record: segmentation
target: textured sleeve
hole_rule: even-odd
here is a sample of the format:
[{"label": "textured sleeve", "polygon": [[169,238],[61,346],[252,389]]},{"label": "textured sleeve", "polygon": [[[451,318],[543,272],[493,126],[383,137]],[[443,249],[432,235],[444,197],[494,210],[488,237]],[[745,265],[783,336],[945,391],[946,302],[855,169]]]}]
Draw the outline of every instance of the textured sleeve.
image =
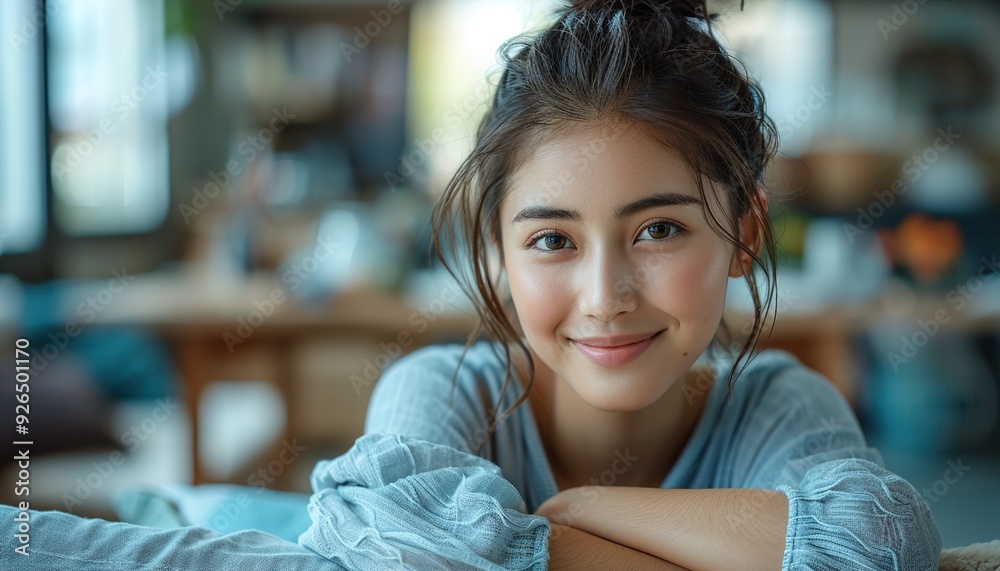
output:
[{"label": "textured sleeve", "polygon": [[454,348],[430,347],[413,352],[386,369],[373,391],[365,422],[365,432],[343,456],[317,464],[310,478],[313,492],[308,508],[313,524],[299,538],[300,544],[349,569],[372,569],[543,570],[547,568],[550,525],[546,518],[527,513],[522,497],[494,463],[473,453],[485,422],[485,406],[475,388],[475,362],[469,365],[456,388],[451,378],[459,362]]},{"label": "textured sleeve", "polygon": [[789,497],[789,516],[782,570],[815,569],[857,569],[862,570],[937,571],[942,544],[940,535],[927,505],[910,483],[872,462],[859,459],[846,459],[826,462],[811,468],[797,485],[780,485],[776,488]]},{"label": "textured sleeve", "polygon": [[[24,571],[70,571],[93,570],[169,571],[213,570],[268,571],[279,569],[292,569],[304,571],[345,571],[343,567],[292,541],[287,541],[261,531],[249,530],[226,534],[199,527],[163,529],[81,517],[58,511],[22,511],[12,506],[0,505],[0,569]],[[23,548],[23,555],[16,548]]]},{"label": "textured sleeve", "polygon": [[749,399],[733,462],[736,487],[774,489],[788,496],[789,514],[782,570],[838,570],[843,569],[908,571],[937,570],[942,545],[941,536],[928,506],[915,488],[901,477],[885,469],[880,452],[868,446],[858,422],[846,400],[825,378],[798,363],[779,372]]},{"label": "textured sleeve", "polygon": [[473,571],[538,570],[547,569],[550,528],[547,518],[524,513],[524,502],[514,487],[501,476],[499,468],[486,460],[443,445],[397,435],[368,434],[359,438],[347,453],[335,459],[318,463],[310,478],[314,491],[308,508],[314,524],[298,539],[300,544],[349,569],[448,569]]}]

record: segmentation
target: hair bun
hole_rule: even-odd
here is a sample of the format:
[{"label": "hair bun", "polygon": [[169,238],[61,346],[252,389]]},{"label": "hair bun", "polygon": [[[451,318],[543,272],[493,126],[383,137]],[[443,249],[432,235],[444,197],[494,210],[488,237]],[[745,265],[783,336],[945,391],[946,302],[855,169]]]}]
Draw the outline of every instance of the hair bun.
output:
[{"label": "hair bun", "polygon": [[[703,20],[713,19],[716,14],[708,12],[707,0],[570,0],[570,7],[574,10],[592,11],[603,8],[622,9],[644,6],[654,8],[658,11],[669,11],[680,17],[685,17]],[[741,0],[741,10],[743,4]]]}]

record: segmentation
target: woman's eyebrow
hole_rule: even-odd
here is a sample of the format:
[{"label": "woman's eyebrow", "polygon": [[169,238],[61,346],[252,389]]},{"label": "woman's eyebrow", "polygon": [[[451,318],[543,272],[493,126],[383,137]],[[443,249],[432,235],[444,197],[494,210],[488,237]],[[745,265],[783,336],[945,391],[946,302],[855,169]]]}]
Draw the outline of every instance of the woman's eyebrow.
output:
[{"label": "woman's eyebrow", "polygon": [[553,219],[575,221],[583,220],[581,214],[577,211],[550,207],[538,205],[530,205],[518,213],[512,220],[512,224],[516,224],[523,221],[531,219]]},{"label": "woman's eyebrow", "polygon": [[[655,194],[615,208],[614,215],[617,220],[621,220],[647,209],[663,206],[688,205],[696,205],[700,207],[702,203],[699,198],[687,194],[672,192],[664,192]],[[530,205],[518,213],[512,220],[512,224],[531,219],[566,220],[578,222],[582,220],[582,216],[578,211],[574,210],[537,205]]]},{"label": "woman's eyebrow", "polygon": [[622,205],[615,209],[615,219],[621,220],[644,210],[656,207],[664,206],[687,205],[694,205],[701,206],[701,200],[697,197],[686,194],[673,192],[664,192],[647,197],[628,204]]}]

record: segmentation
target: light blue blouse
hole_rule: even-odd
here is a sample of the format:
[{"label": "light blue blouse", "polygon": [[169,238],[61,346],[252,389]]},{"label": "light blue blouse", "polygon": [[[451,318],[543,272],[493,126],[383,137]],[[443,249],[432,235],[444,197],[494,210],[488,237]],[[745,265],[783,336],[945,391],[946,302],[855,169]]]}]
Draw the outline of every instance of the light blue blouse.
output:
[{"label": "light blue blouse", "polygon": [[[289,495],[288,509],[275,511],[273,501],[246,504],[244,521],[260,520],[267,513],[308,513],[308,517],[288,515],[285,524],[255,527],[285,530],[282,537],[257,529],[242,529],[227,518],[226,534],[213,529],[211,512],[192,527],[165,530],[79,518],[59,512],[32,512],[32,562],[12,554],[14,508],[0,506],[4,569],[403,569],[547,569],[549,522],[532,511],[558,491],[529,405],[523,404],[492,433],[487,434],[487,409],[496,405],[505,372],[498,346],[482,340],[469,348],[454,386],[451,381],[465,346],[453,344],[424,347],[400,359],[384,371],[370,400],[364,434],[344,456],[317,463],[310,479],[314,494]],[[926,502],[909,483],[885,469],[879,452],[869,447],[847,402],[826,379],[806,368],[787,352],[765,349],[738,378],[728,401],[725,382],[731,362],[724,359],[709,363],[716,370],[703,414],[661,488],[758,488],[782,491],[790,501],[783,569],[937,570],[942,540]],[[499,410],[509,408],[521,391],[512,378]],[[472,453],[483,442],[482,458]]]},{"label": "light blue blouse", "polygon": [[[726,380],[732,361],[723,358],[709,364],[716,370],[706,405],[691,437],[660,488],[755,488],[779,490],[789,497],[789,519],[782,570],[809,569],[937,570],[942,538],[925,501],[911,484],[885,469],[880,452],[869,447],[848,403],[829,381],[801,364],[791,353],[767,349],[756,356],[736,382],[728,400]],[[453,393],[451,377],[461,358],[463,345],[423,348],[387,370],[375,388],[365,427],[366,434],[402,434],[442,444],[469,453],[485,438],[485,457],[498,465],[502,473],[524,499],[529,513],[558,491],[529,405],[523,403],[493,434],[485,437],[486,409],[497,402],[504,377],[504,363],[487,342],[470,347]],[[512,378],[500,410],[506,410],[518,397],[520,389]]]}]

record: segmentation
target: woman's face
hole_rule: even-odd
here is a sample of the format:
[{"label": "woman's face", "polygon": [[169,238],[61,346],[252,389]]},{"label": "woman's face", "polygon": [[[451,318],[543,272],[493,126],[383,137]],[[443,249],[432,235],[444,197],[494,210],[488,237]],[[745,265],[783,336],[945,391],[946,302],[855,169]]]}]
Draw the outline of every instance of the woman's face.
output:
[{"label": "woman's face", "polygon": [[[695,178],[677,152],[647,137],[642,129],[632,127],[613,130],[606,126],[589,124],[564,131],[538,146],[511,178],[509,193],[501,206],[503,264],[520,323],[529,346],[558,379],[569,384],[581,398],[596,408],[611,411],[635,411],[653,404],[686,373],[714,337],[722,317],[728,278],[743,275],[735,248],[718,236],[708,223]],[[726,219],[716,203],[712,205],[720,220]],[[599,347],[621,346],[613,350]]]}]

